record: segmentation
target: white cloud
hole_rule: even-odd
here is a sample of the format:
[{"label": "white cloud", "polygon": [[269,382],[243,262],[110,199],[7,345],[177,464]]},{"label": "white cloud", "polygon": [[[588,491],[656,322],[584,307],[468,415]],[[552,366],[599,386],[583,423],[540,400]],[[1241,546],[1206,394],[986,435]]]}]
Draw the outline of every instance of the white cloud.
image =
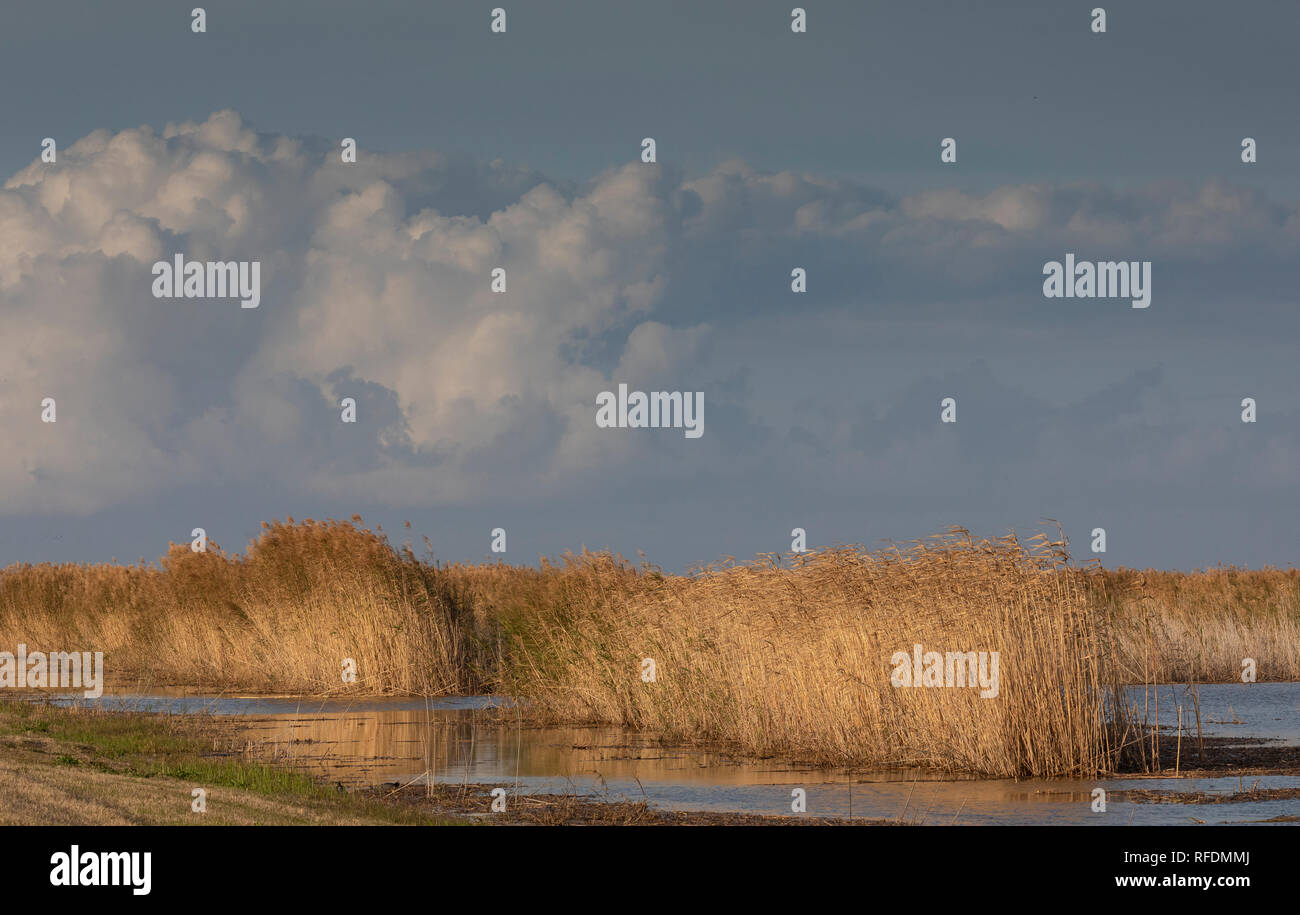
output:
[{"label": "white cloud", "polygon": [[[1259,192],[1214,183],[1130,191],[1032,185],[995,189],[981,196],[940,189],[898,199],[842,181],[795,173],[763,174],[731,161],[702,176],[677,182],[663,168],[633,163],[604,172],[579,189],[555,185],[528,171],[421,152],[389,155],[363,149],[357,165],[342,165],[335,142],[260,135],[227,110],[200,122],[92,133],[60,151],[57,165],[33,162],[0,189],[0,406],[6,445],[0,452],[0,497],[12,513],[87,512],[196,480],[266,480],[379,502],[430,504],[561,488],[612,462],[655,461],[634,438],[597,432],[593,397],[619,381],[685,390],[706,370],[705,343],[723,331],[711,312],[738,296],[736,286],[685,288],[681,282],[722,246],[735,244],[783,279],[792,242],[831,252],[811,283],[863,264],[910,279],[918,299],[949,283],[998,283],[1037,289],[1036,252],[1046,243],[1133,248],[1133,255],[1188,258],[1249,248],[1293,258],[1300,235],[1295,209],[1268,202]],[[234,301],[152,299],[150,265],[179,251],[194,259],[261,260],[262,307],[243,312]],[[902,458],[898,443],[870,460],[932,469],[941,456]],[[1286,445],[1274,442],[1258,462],[1272,477],[1285,477]],[[363,422],[342,428],[336,402],[346,393],[359,397]],[[58,398],[58,424],[39,422],[40,400]],[[490,270],[507,268],[508,292],[490,291]],[[872,305],[882,315],[907,311],[903,301]],[[797,416],[771,422],[775,428],[806,424]],[[799,308],[817,311],[812,293]]]}]

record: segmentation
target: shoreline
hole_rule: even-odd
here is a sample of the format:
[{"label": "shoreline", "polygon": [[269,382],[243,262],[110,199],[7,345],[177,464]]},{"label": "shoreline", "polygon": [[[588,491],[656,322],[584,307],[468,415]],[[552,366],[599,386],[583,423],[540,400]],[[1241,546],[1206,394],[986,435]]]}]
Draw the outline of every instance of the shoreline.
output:
[{"label": "shoreline", "polygon": [[[232,751],[206,753],[202,746],[213,738],[211,722],[189,717],[181,721],[141,713],[71,709],[0,699],[0,826],[9,825],[603,825],[665,826],[678,825],[899,825],[887,820],[660,810],[645,802],[613,801],[575,794],[510,794],[507,784],[372,786],[349,790],[285,764],[256,762]],[[505,812],[491,812],[494,788],[507,790]],[[206,811],[193,810],[195,782],[204,784]]]},{"label": "shoreline", "polygon": [[[1090,778],[1125,779],[1213,778],[1228,775],[1257,776],[1300,776],[1300,745],[1275,745],[1272,738],[1251,736],[1207,736],[1198,741],[1184,724],[1180,741],[1177,727],[1164,723],[1155,729],[1160,768],[1148,770],[1136,765],[1097,773]],[[527,700],[495,695],[497,703],[475,709],[484,724],[494,721],[529,731],[557,728],[611,728],[642,736],[663,749],[684,749],[715,752],[747,764],[777,760],[794,770],[812,772],[889,772],[922,769],[934,778],[1019,781],[1034,777],[1070,779],[1083,777],[1072,775],[1018,777],[921,765],[893,764],[824,764],[781,753],[757,755],[720,741],[673,738],[595,719],[557,720],[540,711],[527,711]],[[311,712],[311,703],[342,703],[381,700],[444,700],[490,698],[453,695],[431,696],[365,695],[354,693],[326,695],[245,692],[224,694],[195,687],[140,687],[136,689],[176,690],[178,695],[154,694],[163,699],[205,698],[220,700],[297,700],[307,705],[303,712]],[[173,718],[228,719],[232,721],[290,714],[286,712],[231,713],[207,711],[180,712],[77,705],[78,709],[114,716],[152,715]],[[10,690],[8,695],[0,695],[0,707],[7,701],[66,709],[70,707],[41,700],[70,697],[70,693],[35,690]],[[106,691],[103,698],[151,694]],[[1185,684],[1158,684],[1181,689]],[[1294,684],[1300,681],[1269,681]]]},{"label": "shoreline", "polygon": [[[235,748],[233,716],[177,715],[64,707],[0,697],[0,825],[508,825],[927,825],[925,821],[658,808],[647,802],[579,793],[527,793],[502,782],[379,784],[350,788],[282,760],[267,760]],[[1110,788],[1113,799],[1143,804],[1182,804],[1201,807],[1225,803],[1300,799],[1300,787],[1259,787],[1243,780],[1265,776],[1300,777],[1300,746],[1270,746],[1261,738],[1206,738],[1204,762],[1158,773],[1117,773],[1106,777],[1121,780],[1241,778],[1238,790],[1224,793],[1136,788]],[[208,810],[202,814],[191,810],[191,794],[197,784],[205,787]],[[1284,814],[1267,822],[1294,822]]]}]

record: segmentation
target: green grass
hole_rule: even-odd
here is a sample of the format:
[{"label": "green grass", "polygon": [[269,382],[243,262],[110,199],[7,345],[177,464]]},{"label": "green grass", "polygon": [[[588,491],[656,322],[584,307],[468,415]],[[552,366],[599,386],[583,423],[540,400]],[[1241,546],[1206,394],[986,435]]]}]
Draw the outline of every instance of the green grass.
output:
[{"label": "green grass", "polygon": [[362,816],[396,825],[448,825],[460,822],[427,814],[411,807],[353,795],[321,783],[302,772],[248,760],[221,750],[227,733],[225,724],[206,716],[175,716],[69,708],[19,701],[0,701],[0,738],[47,740],[53,742],[51,762],[57,766],[84,766],[99,772],[139,778],[173,779],[199,785],[234,789],[281,800],[322,804],[341,815]]}]

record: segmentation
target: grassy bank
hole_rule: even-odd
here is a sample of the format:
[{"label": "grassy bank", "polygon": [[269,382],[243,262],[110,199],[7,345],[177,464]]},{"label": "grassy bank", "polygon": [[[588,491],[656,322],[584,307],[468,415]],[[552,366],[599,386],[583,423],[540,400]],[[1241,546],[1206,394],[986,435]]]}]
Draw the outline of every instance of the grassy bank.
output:
[{"label": "grassy bank", "polygon": [[[838,764],[915,764],[992,774],[1081,774],[1110,769],[1140,746],[1140,724],[1112,700],[1122,683],[1223,681],[1239,677],[1243,658],[1256,660],[1259,680],[1300,679],[1300,571],[1222,569],[1191,573],[1086,570],[1070,564],[1059,541],[976,540],[961,532],[876,552],[853,547],[719,565],[679,577],[604,554],[582,554],[536,568],[489,564],[440,566],[366,528],[355,522],[270,523],[243,556],[176,546],[155,566],[19,565],[0,572],[0,649],[104,650],[110,679],[301,693],[422,694],[502,692],[529,697],[533,711],[554,720],[606,722],[659,732],[673,739],[719,742],[745,753]],[[892,656],[917,644],[938,652],[999,652],[999,695],[986,700],[973,689],[895,689]],[[341,678],[345,658],[356,662],[356,683]],[[654,661],[654,681],[643,680],[645,658]]]},{"label": "grassy bank", "polygon": [[[0,702],[0,825],[433,825],[457,822],[408,805],[397,805],[333,790],[299,772],[253,762],[222,750],[223,737],[201,718],[142,715],[59,708],[18,701]],[[193,788],[205,789],[206,813],[193,811]]]}]

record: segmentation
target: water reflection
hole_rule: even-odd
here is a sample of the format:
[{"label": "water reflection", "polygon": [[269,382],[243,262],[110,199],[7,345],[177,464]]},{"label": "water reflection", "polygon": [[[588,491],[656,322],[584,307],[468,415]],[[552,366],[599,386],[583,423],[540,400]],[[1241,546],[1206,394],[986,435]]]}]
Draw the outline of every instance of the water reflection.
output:
[{"label": "water reflection", "polygon": [[[504,697],[454,697],[430,700],[416,699],[309,700],[290,697],[193,696],[180,691],[152,691],[140,694],[107,696],[92,701],[70,696],[60,701],[114,708],[242,716],[242,737],[258,751],[347,785],[424,782],[507,784],[523,792],[573,792],[626,800],[644,800],[666,808],[789,815],[792,788],[806,789],[808,814],[900,819],[923,823],[1132,825],[1245,822],[1300,815],[1300,801],[1284,800],[1204,805],[1110,801],[1104,815],[1091,811],[1093,788],[1228,792],[1251,788],[1300,788],[1300,778],[1285,776],[1205,779],[1013,780],[962,779],[914,770],[863,773],[840,770],[816,770],[770,761],[744,761],[710,750],[662,747],[645,735],[604,727],[531,728]],[[1201,726],[1205,736],[1263,737],[1300,745],[1300,683],[1199,686]],[[1196,727],[1189,697],[1181,686],[1160,686],[1161,723],[1174,723],[1180,702],[1184,707],[1184,729]],[[1140,688],[1130,694],[1132,701],[1154,703],[1155,690],[1144,696]]]}]

